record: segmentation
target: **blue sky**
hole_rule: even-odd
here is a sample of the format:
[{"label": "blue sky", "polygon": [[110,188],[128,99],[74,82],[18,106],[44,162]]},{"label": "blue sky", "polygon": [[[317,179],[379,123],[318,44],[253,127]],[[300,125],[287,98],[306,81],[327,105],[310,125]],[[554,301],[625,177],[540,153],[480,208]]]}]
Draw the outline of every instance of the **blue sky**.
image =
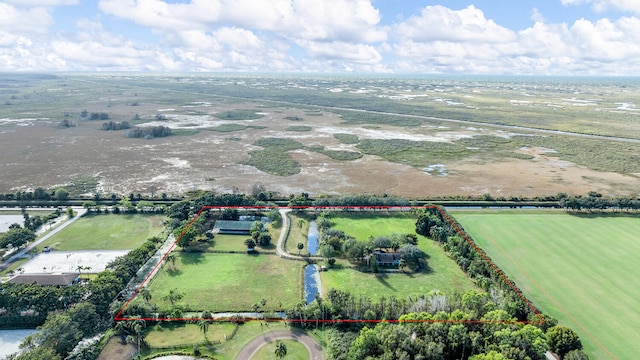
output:
[{"label": "blue sky", "polygon": [[640,0],[456,0],[444,1],[422,0],[35,0],[0,0],[0,71],[143,71],[166,72],[252,72],[367,73],[581,75],[600,75],[637,76],[640,72]]}]

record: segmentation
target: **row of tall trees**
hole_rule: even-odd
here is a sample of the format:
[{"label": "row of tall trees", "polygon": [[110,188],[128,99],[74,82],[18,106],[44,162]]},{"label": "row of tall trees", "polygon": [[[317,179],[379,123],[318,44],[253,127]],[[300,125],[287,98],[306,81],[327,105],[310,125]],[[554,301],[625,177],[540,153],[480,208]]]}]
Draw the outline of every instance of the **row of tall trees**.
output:
[{"label": "row of tall trees", "polygon": [[622,197],[606,198],[602,196],[602,194],[595,192],[589,192],[587,196],[568,196],[560,200],[560,206],[566,210],[580,212],[599,212],[611,210],[620,211],[636,211],[640,210],[640,199],[629,197]]}]

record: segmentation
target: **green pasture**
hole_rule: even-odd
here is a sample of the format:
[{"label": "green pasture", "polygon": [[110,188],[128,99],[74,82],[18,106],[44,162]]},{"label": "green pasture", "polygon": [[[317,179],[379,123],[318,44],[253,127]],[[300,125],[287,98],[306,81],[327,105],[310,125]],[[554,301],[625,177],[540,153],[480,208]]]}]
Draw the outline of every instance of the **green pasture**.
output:
[{"label": "green pasture", "polygon": [[[204,353],[214,355],[217,359],[226,360],[236,359],[237,354],[241,351],[243,347],[256,337],[266,332],[282,330],[289,330],[288,326],[282,322],[273,322],[267,323],[256,321],[250,321],[239,326],[235,336],[229,337],[234,325],[230,323],[214,322],[210,324],[206,337],[211,341],[221,341],[221,344],[199,345],[200,350]],[[150,326],[144,340],[152,346],[166,346],[185,345],[178,347],[190,353],[196,344],[204,344],[204,335],[197,324],[163,323],[165,324]],[[304,359],[308,359],[308,352],[304,346],[300,349],[294,345],[290,347],[287,342],[287,355],[284,359],[296,359],[297,354],[305,354]],[[312,337],[320,344],[324,343],[325,336],[323,331],[319,329],[305,333]],[[145,349],[142,356],[150,356],[167,350]],[[273,347],[267,354],[267,359],[273,356]],[[264,359],[254,355],[253,359]],[[223,340],[226,334],[227,339]]]},{"label": "green pasture", "polygon": [[259,311],[272,311],[281,310],[277,302],[282,301],[282,308],[292,307],[302,300],[302,280],[303,262],[281,260],[277,255],[266,255],[193,253],[176,253],[177,257],[175,269],[171,263],[165,263],[163,268],[153,280],[149,286],[152,296],[151,302],[163,308],[170,308],[170,301],[163,299],[173,288],[183,294],[184,298],[176,303],[188,311],[199,311],[208,310],[213,312],[232,311],[253,311],[252,306],[263,298],[267,300],[266,306],[260,307]]},{"label": "green pasture", "polygon": [[165,347],[189,344],[197,344],[207,341],[224,341],[225,335],[230,336],[235,326],[232,322],[211,322],[207,331],[206,341],[203,333],[198,324],[188,324],[175,322],[169,323],[161,323],[151,326],[147,329],[147,333],[145,337],[145,342],[151,347]]},{"label": "green pasture", "polygon": [[559,319],[561,324],[571,327],[579,333],[587,353],[594,359],[616,358],[621,359],[632,359],[640,353],[640,313],[635,310],[640,293],[640,284],[637,274],[637,260],[640,256],[640,219],[636,216],[620,214],[592,215],[570,215],[558,210],[543,211],[535,210],[473,210],[457,211],[450,212],[474,238],[477,243],[510,278],[514,280],[532,302],[543,311]]},{"label": "green pasture", "polygon": [[[348,267],[349,263],[345,260],[338,261],[337,266],[326,272],[321,272],[321,277],[324,293],[333,288],[351,291],[356,296],[365,296],[375,299],[385,296],[395,296],[399,298],[404,298],[411,294],[425,294],[435,289],[447,292],[458,291],[462,292],[476,288],[474,284],[452,259],[447,256],[439,245],[429,239],[419,235],[418,247],[427,254],[428,269],[417,273],[409,274],[396,273],[382,274],[364,273]],[[331,221],[335,224],[333,228],[342,230],[359,240],[364,241],[371,236],[375,237],[397,233],[415,233],[415,220],[410,213],[359,213],[345,214],[332,214]]]},{"label": "green pasture", "polygon": [[[332,213],[328,216],[333,224],[331,228],[342,230],[347,234],[359,240],[364,241],[370,237],[383,236],[395,233],[405,234],[410,233],[415,234],[415,224],[416,220],[412,214],[408,212],[398,213],[390,213],[382,210],[377,212],[356,212],[348,213],[344,212],[336,213]],[[426,242],[427,238],[421,237],[419,242]]]},{"label": "green pasture", "polygon": [[[214,237],[213,243],[213,247],[210,249],[221,251],[246,251],[247,247],[244,243],[245,240],[252,237],[249,235],[241,235],[223,234],[219,234]],[[271,231],[272,237],[271,245],[266,247],[256,246],[256,249],[259,251],[263,250],[266,251],[275,251],[275,247],[277,242],[277,237],[273,236],[274,231]]]},{"label": "green pasture", "polygon": [[121,215],[109,214],[107,215],[95,215],[82,217],[38,246],[38,252],[45,246],[50,246],[57,250],[69,251],[78,250],[109,250],[134,249],[143,243],[147,238],[160,234],[163,228],[164,217],[155,215]]},{"label": "green pasture", "polygon": [[258,349],[258,351],[250,358],[254,360],[270,359],[277,360],[277,358],[274,353],[277,343],[281,342],[285,344],[287,351],[285,359],[290,360],[307,360],[310,358],[310,354],[306,347],[300,342],[293,340],[279,340],[270,342]]}]

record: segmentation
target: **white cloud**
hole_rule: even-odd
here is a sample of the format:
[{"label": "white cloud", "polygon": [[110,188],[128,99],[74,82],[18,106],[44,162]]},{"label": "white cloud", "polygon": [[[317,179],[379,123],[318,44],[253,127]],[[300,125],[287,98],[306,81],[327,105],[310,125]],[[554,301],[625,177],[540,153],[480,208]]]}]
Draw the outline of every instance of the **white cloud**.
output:
[{"label": "white cloud", "polygon": [[601,12],[605,11],[609,9],[614,9],[636,13],[640,13],[640,2],[636,0],[561,0],[561,3],[566,6],[572,5],[591,4],[593,9],[597,12]]},{"label": "white cloud", "polygon": [[[397,25],[399,40],[393,46],[398,59],[396,66],[405,71],[420,70],[424,71],[447,72],[453,71],[462,72],[533,74],[637,74],[640,55],[640,20],[636,17],[623,17],[614,21],[604,18],[594,22],[580,18],[572,24],[548,24],[541,18],[532,26],[517,32],[506,32],[492,21],[484,18],[481,11],[471,7],[458,11],[427,6],[418,17],[412,17]],[[421,23],[426,33],[418,33],[416,29]],[[439,29],[430,33],[427,24]],[[475,35],[471,33],[474,28],[479,30]]]},{"label": "white cloud", "polygon": [[495,43],[512,41],[515,37],[515,33],[511,30],[496,24],[492,19],[486,19],[483,12],[471,5],[461,10],[452,10],[443,6],[437,5],[423,8],[419,16],[413,16],[398,24],[396,31],[399,37],[419,41],[443,41],[490,42]]},{"label": "white cloud", "polygon": [[98,7],[105,13],[133,21],[138,24],[168,31],[177,30],[209,29],[216,24],[231,23],[243,28],[278,32],[286,37],[310,39],[359,41],[385,41],[386,31],[376,26],[380,21],[379,11],[371,4],[370,0],[327,0],[323,1],[311,0],[193,0],[188,3],[171,4],[160,0],[101,0]]},{"label": "white cloud", "polygon": [[48,28],[54,24],[53,19],[49,10],[44,8],[21,8],[13,6],[9,4],[0,2],[0,29],[15,34],[38,34],[43,35],[48,32]]},{"label": "white cloud", "polygon": [[79,3],[79,0],[4,0],[5,3],[12,4],[18,7],[25,7],[29,8],[34,7],[52,7],[70,5],[74,5]]},{"label": "white cloud", "polygon": [[382,56],[373,46],[364,44],[354,44],[342,42],[320,42],[310,41],[301,43],[301,46],[306,49],[307,53],[313,58],[328,60],[339,60],[348,61],[360,64],[377,64],[381,62]]},{"label": "white cloud", "polygon": [[533,8],[531,14],[531,19],[535,22],[542,22],[542,23],[546,21],[543,15],[537,8]]}]

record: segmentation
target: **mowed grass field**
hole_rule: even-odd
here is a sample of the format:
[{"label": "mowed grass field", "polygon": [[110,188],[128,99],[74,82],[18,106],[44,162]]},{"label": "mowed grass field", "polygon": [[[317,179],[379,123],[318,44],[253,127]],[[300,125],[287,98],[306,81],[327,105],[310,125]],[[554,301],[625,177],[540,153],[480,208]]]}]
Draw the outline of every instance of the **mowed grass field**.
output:
[{"label": "mowed grass field", "polygon": [[[365,273],[349,268],[333,268],[326,272],[320,272],[324,294],[332,288],[347,290],[357,296],[361,295],[375,299],[382,297],[395,296],[399,298],[405,298],[409,295],[425,294],[435,289],[448,293],[455,291],[462,292],[476,288],[472,281],[462,271],[456,263],[446,255],[440,246],[428,238],[418,235],[418,247],[427,254],[428,271],[411,274],[381,274],[377,276],[371,273]],[[352,236],[361,241],[366,241],[369,236],[382,236],[394,233],[415,233],[415,220],[412,215],[408,213],[344,214],[340,213],[332,216],[330,220],[336,224],[332,228],[343,230],[348,235]],[[337,265],[348,265],[347,261],[340,260]]]},{"label": "mowed grass field", "polygon": [[489,255],[541,310],[559,319],[561,324],[571,327],[579,333],[585,349],[592,359],[635,359],[640,353],[640,314],[637,310],[640,293],[640,277],[638,273],[638,260],[640,256],[640,218],[636,216],[618,215],[571,215],[555,210],[544,211],[536,210],[452,210],[451,213],[473,237],[480,247]]},{"label": "mowed grass field", "polygon": [[215,312],[232,311],[253,311],[252,304],[259,303],[262,298],[267,300],[266,307],[260,307],[259,311],[281,310],[277,302],[282,301],[282,309],[293,306],[302,300],[302,291],[303,262],[295,261],[285,261],[274,255],[221,254],[213,253],[178,253],[175,269],[171,263],[166,263],[149,285],[152,296],[151,302],[163,308],[170,308],[170,301],[162,299],[174,288],[185,297],[176,303],[188,311],[200,311],[207,310]]},{"label": "mowed grass field", "polygon": [[156,215],[123,215],[107,214],[105,215],[95,215],[82,217],[37,247],[40,252],[44,246],[50,246],[56,250],[64,251],[85,250],[124,250],[133,249],[139,246],[149,237],[162,233],[164,217]]}]

